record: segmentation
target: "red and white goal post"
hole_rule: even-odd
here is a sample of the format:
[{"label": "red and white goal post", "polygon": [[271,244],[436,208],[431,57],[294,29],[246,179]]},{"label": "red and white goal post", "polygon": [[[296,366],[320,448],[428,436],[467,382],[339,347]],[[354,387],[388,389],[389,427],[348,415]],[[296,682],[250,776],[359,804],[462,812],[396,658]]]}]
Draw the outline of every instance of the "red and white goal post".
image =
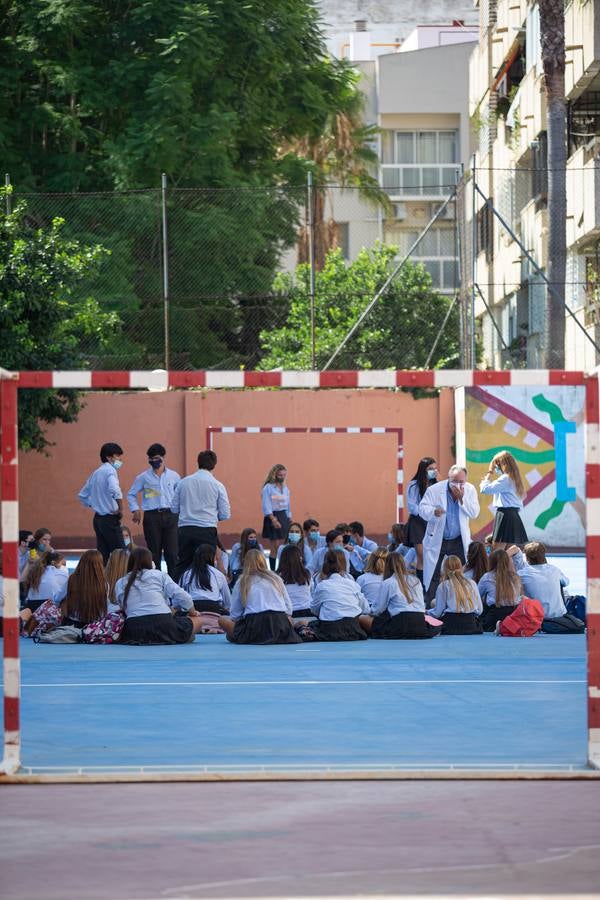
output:
[{"label": "red and white goal post", "polygon": [[220,389],[279,388],[283,389],[452,388],[479,386],[586,386],[585,458],[586,462],[586,511],[588,694],[588,759],[591,767],[600,768],[600,397],[598,371],[588,374],[576,371],[546,370],[483,371],[461,370],[409,371],[368,370],[360,371],[287,371],[265,372],[239,371],[120,371],[10,372],[0,368],[0,484],[4,586],[3,659],[4,681],[4,754],[0,773],[11,775],[18,772],[21,760],[19,632],[18,541],[19,522],[18,501],[18,429],[17,392],[19,388],[70,388],[86,390],[195,388]]}]

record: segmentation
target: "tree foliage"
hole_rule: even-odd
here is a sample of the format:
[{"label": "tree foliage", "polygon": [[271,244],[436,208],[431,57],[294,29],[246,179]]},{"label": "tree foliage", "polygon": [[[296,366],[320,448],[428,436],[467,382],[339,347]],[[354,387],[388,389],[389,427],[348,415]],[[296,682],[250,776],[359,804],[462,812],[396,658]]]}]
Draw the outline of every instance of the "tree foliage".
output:
[{"label": "tree foliage", "polygon": [[[113,314],[102,312],[96,300],[81,290],[87,279],[96,268],[104,252],[100,246],[86,246],[63,237],[63,222],[57,218],[46,228],[39,228],[28,219],[26,205],[21,202],[12,213],[0,215],[0,358],[3,368],[11,370],[52,370],[85,368],[87,360],[81,349],[82,343],[100,348],[106,345],[116,328],[118,318]],[[80,400],[76,390],[19,390],[19,441],[22,449],[44,450],[48,443],[40,422],[74,421],[80,408]],[[4,199],[0,190],[0,202]]]},{"label": "tree foliage", "polygon": [[[421,264],[407,262],[355,334],[336,358],[335,367],[353,369],[417,368],[424,367],[446,317],[451,300],[435,292],[429,275]],[[315,275],[315,323],[317,367],[322,367],[340,344],[389,275],[398,248],[387,245],[379,245],[371,250],[363,250],[353,263],[346,265],[339,249],[328,252],[323,269]],[[275,290],[291,298],[289,315],[283,327],[262,331],[261,338],[264,354],[261,360],[261,369],[310,369],[311,363],[310,279],[308,265],[301,264],[294,275],[280,274],[275,281]],[[430,362],[431,368],[456,366],[459,348],[457,313],[453,308]]]}]

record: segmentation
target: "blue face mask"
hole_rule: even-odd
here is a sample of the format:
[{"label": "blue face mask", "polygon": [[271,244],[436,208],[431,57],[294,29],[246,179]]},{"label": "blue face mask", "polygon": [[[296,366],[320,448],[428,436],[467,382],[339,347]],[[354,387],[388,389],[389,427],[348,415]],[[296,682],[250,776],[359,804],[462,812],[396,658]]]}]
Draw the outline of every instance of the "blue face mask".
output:
[{"label": "blue face mask", "polygon": [[163,460],[161,459],[152,459],[148,461],[150,462],[149,463],[152,468],[156,470],[162,466]]},{"label": "blue face mask", "polygon": [[312,542],[317,542],[320,538],[320,532],[318,531],[310,531],[309,534],[309,540]]},{"label": "blue face mask", "polygon": [[288,536],[288,542],[294,544],[298,543],[301,539],[301,535],[295,532],[290,532]]},{"label": "blue face mask", "polygon": [[392,533],[388,533],[387,536],[388,542],[393,542],[394,540]]},{"label": "blue face mask", "polygon": [[253,549],[257,548],[258,544],[258,540],[256,539],[250,539],[247,541],[247,545],[249,549]]},{"label": "blue face mask", "polygon": [[437,477],[437,469],[428,469],[427,472],[427,476],[428,480],[435,480]]},{"label": "blue face mask", "polygon": [[494,470],[495,474],[499,476],[503,474],[501,469],[499,466],[495,466]]},{"label": "blue face mask", "polygon": [[123,463],[121,460],[113,460],[111,464],[115,470],[119,470],[122,467]]},{"label": "blue face mask", "polygon": [[333,546],[332,544],[332,549],[337,552],[344,552],[345,547],[341,544],[334,544]]}]

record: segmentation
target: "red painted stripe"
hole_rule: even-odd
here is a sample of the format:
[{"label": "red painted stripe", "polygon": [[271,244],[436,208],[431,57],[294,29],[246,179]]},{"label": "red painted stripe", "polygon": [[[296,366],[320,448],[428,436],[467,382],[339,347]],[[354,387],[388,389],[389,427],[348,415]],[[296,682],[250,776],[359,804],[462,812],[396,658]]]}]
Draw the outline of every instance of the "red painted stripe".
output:
[{"label": "red painted stripe", "polygon": [[271,372],[249,371],[244,371],[244,387],[281,387],[282,376],[282,372]]},{"label": "red painted stripe", "polygon": [[12,698],[5,695],[4,700],[4,731],[19,731],[19,698]]},{"label": "red painted stripe", "polygon": [[473,385],[511,385],[511,371],[489,371],[473,371]]},{"label": "red painted stripe", "polygon": [[18,466],[9,464],[2,464],[0,467],[0,480],[1,488],[0,488],[2,499],[6,501],[14,501],[18,500]]},{"label": "red painted stripe", "polygon": [[2,541],[3,565],[3,573],[5,578],[9,578],[18,579],[18,542],[14,541]]},{"label": "red painted stripe", "polygon": [[130,373],[121,371],[99,371],[91,373],[91,381],[92,389],[100,388],[113,389],[130,387]]},{"label": "red painted stripe", "polygon": [[396,370],[396,387],[434,387],[434,371],[422,371]]},{"label": "red painted stripe", "polygon": [[206,387],[206,372],[202,370],[195,370],[193,371],[169,371],[168,376],[168,383],[170,387],[182,388],[197,387]]},{"label": "red painted stripe", "polygon": [[587,536],[586,542],[587,564],[587,578],[600,578],[600,536]]},{"label": "red painted stripe", "polygon": [[584,384],[585,376],[583,372],[579,371],[549,370],[549,385],[580,385]]},{"label": "red painted stripe", "polygon": [[358,371],[327,371],[319,373],[319,384],[321,388],[354,388],[358,387]]},{"label": "red painted stripe", "polygon": [[53,384],[53,373],[45,371],[29,372],[24,371],[19,373],[18,384],[20,388],[50,388]]},{"label": "red painted stripe", "polygon": [[4,654],[4,658],[19,659],[19,641],[20,617],[4,617],[3,622]]},{"label": "red painted stripe", "polygon": [[600,421],[599,383],[597,376],[592,376],[585,379],[586,391],[586,422],[589,424],[598,424]]},{"label": "red painted stripe", "polygon": [[589,498],[600,498],[600,464],[594,464],[588,463],[586,466],[586,496]]},{"label": "red painted stripe", "polygon": [[551,446],[554,446],[554,434],[553,430],[546,428],[534,420],[518,409],[491,394],[479,387],[467,388],[467,389],[473,397],[483,404],[490,407],[512,421],[539,437]]},{"label": "red painted stripe", "polygon": [[[305,427],[285,427],[285,432],[283,433],[307,433],[308,429]],[[268,429],[266,430],[270,431],[273,429]],[[278,427],[282,427],[284,426],[280,426]]]}]

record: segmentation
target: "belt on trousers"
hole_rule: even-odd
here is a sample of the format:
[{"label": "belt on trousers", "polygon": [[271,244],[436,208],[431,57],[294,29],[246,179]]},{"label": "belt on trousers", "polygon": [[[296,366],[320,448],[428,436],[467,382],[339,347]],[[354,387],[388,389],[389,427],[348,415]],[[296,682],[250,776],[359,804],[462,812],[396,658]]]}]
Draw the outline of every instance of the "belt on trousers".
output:
[{"label": "belt on trousers", "polygon": [[166,512],[171,512],[171,508],[154,508],[156,509],[149,510],[145,510],[144,513],[146,514],[154,512],[157,512],[161,513]]}]

